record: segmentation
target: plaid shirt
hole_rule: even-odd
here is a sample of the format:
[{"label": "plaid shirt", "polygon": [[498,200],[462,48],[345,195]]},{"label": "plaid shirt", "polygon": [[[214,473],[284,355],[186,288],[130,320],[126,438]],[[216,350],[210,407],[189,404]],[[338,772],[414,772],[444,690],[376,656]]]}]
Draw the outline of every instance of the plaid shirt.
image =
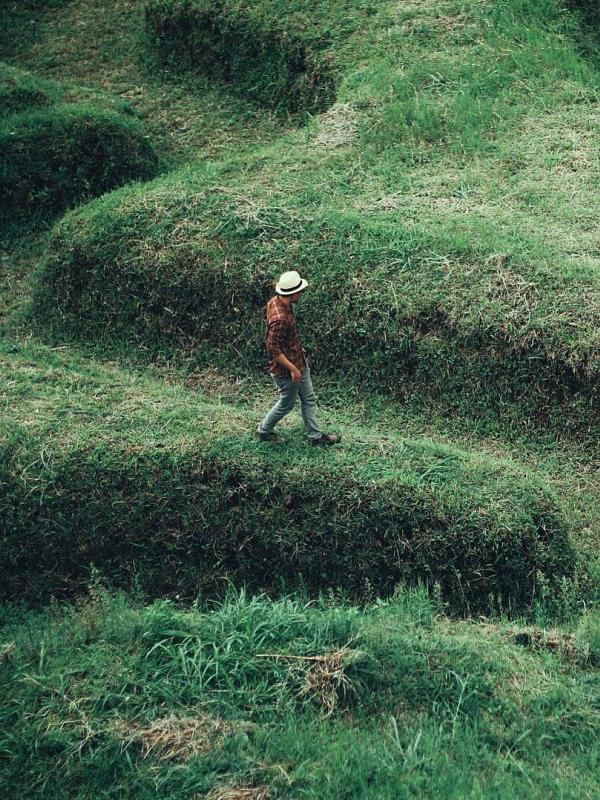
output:
[{"label": "plaid shirt", "polygon": [[269,357],[269,372],[280,377],[290,377],[289,370],[277,363],[275,358],[282,353],[301,371],[306,364],[305,352],[300,343],[297,332],[295,317],[291,305],[283,302],[280,296],[275,296],[267,303],[267,349]]}]

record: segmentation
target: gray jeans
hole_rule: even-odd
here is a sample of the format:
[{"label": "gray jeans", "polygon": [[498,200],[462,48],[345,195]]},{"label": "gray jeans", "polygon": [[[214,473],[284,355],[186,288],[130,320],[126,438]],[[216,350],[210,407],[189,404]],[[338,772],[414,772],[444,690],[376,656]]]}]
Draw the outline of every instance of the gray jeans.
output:
[{"label": "gray jeans", "polygon": [[298,396],[301,402],[301,411],[308,439],[320,439],[323,434],[316,421],[316,397],[313,387],[308,364],[302,370],[300,383],[296,383],[289,377],[271,376],[279,392],[279,399],[261,422],[259,429],[260,433],[270,433],[278,422],[294,408]]}]

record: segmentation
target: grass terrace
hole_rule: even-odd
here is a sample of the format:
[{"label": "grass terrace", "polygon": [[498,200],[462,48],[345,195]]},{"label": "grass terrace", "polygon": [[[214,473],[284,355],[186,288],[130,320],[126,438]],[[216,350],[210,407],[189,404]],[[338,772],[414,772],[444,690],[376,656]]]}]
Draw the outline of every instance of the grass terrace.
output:
[{"label": "grass terrace", "polygon": [[[285,798],[594,800],[599,794],[600,525],[598,160],[600,60],[596,5],[586,0],[381,0],[250,0],[8,0],[0,5],[0,184],[4,187],[0,252],[0,787],[17,799],[281,800]],[[340,447],[308,448],[297,415],[284,419],[280,447],[258,441],[255,428],[275,396],[264,367],[264,306],[279,273],[297,268],[311,285],[297,311],[302,341],[308,347],[324,429],[344,433]]]},{"label": "grass terrace", "polygon": [[158,168],[158,159],[146,136],[142,125],[123,103],[117,109],[65,101],[67,91],[52,81],[38,80],[34,75],[0,64],[0,108],[4,111],[0,129],[0,190],[3,196],[0,225],[7,235],[24,227],[34,227],[42,221],[54,218],[76,203],[104,193],[118,185],[154,177]]},{"label": "grass terrace", "polygon": [[372,592],[388,596],[399,581],[420,579],[433,586],[456,608],[530,607],[542,587],[584,572],[570,538],[570,526],[553,491],[525,467],[434,442],[388,436],[384,445],[358,436],[333,454],[308,449],[300,437],[275,453],[254,438],[258,419],[250,412],[148,381],[133,380],[123,373],[74,364],[44,349],[3,347],[2,366],[5,387],[1,497],[3,593],[4,599],[69,594],[89,581],[92,565],[120,585],[137,582],[153,597],[170,592],[193,598],[198,591],[213,591],[226,580],[273,591],[284,586],[316,592],[325,587],[340,587],[356,598]]}]

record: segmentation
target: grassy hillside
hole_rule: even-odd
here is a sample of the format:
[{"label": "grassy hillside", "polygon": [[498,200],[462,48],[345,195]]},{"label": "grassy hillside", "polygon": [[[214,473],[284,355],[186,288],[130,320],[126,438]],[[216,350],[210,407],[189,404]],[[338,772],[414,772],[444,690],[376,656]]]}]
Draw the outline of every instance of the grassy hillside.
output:
[{"label": "grassy hillside", "polygon": [[[578,18],[557,3],[516,3],[514,13],[473,3],[466,13],[451,3],[403,10],[384,2],[373,14],[356,5],[360,25],[341,2],[306,28],[299,3],[276,8],[278,24],[302,31],[336,49],[339,100],[319,121],[248,154],[168,176],[148,188],[110,197],[66,220],[52,238],[36,295],[38,317],[59,335],[102,337],[104,348],[116,334],[154,353],[163,347],[187,353],[202,339],[201,358],[231,363],[232,352],[216,352],[225,341],[249,366],[257,365],[262,304],[278,271],[300,265],[315,287],[304,327],[318,367],[337,370],[401,397],[423,396],[453,407],[463,402],[464,386],[473,387],[467,401],[501,412],[569,425],[576,432],[597,431],[598,291],[595,244],[582,230],[595,212],[593,134],[588,112],[597,92],[599,74],[577,49]],[[170,51],[174,58],[198,35],[194,50],[205,52],[202,42],[214,27],[193,17],[203,4],[168,2],[153,5],[169,23]],[[575,166],[568,152],[558,152],[552,136],[565,137],[565,119],[578,130],[586,115],[585,149]],[[556,176],[576,168],[578,208],[566,208]],[[548,150],[530,164],[532,117],[543,127]],[[234,2],[205,6],[228,23],[241,11]],[[276,11],[271,5],[253,4],[246,13],[263,18]],[[423,208],[422,193],[446,197],[442,204]],[[108,269],[111,275],[110,297],[98,290]],[[569,245],[581,233],[580,255]]]},{"label": "grassy hillside", "polygon": [[0,128],[0,189],[3,199],[0,215],[0,227],[6,234],[23,227],[30,228],[43,221],[54,218],[78,202],[87,200],[122,184],[152,178],[158,172],[158,159],[145,134],[142,124],[133,117],[126,105],[113,103],[114,108],[65,101],[66,90],[57,83],[38,79],[35,75],[0,64],[0,108],[4,112]]},{"label": "grassy hillside", "polygon": [[439,798],[594,798],[599,790],[599,618],[590,614],[572,634],[501,624],[481,626],[447,621],[436,614],[435,606],[423,591],[398,590],[393,600],[363,610],[324,600],[316,604],[232,594],[221,605],[184,611],[164,601],[145,608],[109,595],[96,583],[89,598],[76,608],[26,615],[5,612],[1,650],[0,748],[4,755],[0,773],[15,798],[109,797],[130,798],[149,797],[272,800],[279,798]]},{"label": "grassy hillside", "polygon": [[[300,318],[317,374],[339,374],[343,385],[407,402],[406,425],[415,400],[455,416],[446,422],[467,436],[472,419],[485,412],[498,436],[530,435],[533,425],[583,437],[592,458],[597,429],[595,268],[590,250],[577,260],[563,251],[560,236],[553,242],[534,237],[511,193],[502,197],[505,208],[461,205],[475,187],[514,189],[523,178],[520,166],[513,183],[502,170],[489,187],[483,177],[503,165],[507,146],[522,153],[524,130],[537,113],[551,142],[557,115],[574,123],[590,111],[598,74],[581,49],[582,19],[560,4],[521,3],[502,10],[483,4],[358,7],[344,2],[333,7],[330,19],[311,17],[301,2],[287,6],[253,4],[246,12],[263,20],[273,18],[335,52],[337,103],[299,130],[284,130],[266,147],[258,136],[255,151],[231,149],[219,162],[196,160],[211,149],[196,142],[196,159],[186,168],[138,189],[118,191],[64,218],[52,235],[32,293],[38,333],[92,342],[96,351],[172,364],[185,360],[184,373],[217,367],[245,376],[261,363],[262,305],[279,270],[299,265],[312,281]],[[147,76],[144,65],[152,62],[153,44],[143,32],[142,6],[115,2],[109,8],[124,30],[109,43],[109,26],[84,5],[5,7],[17,30],[29,13],[42,35],[34,49],[25,49],[26,36],[5,39],[5,56],[17,63],[96,79],[96,91],[138,77],[146,81],[140,108],[155,133],[157,117],[147,99],[167,72]],[[444,212],[423,214],[421,190],[434,177],[458,201]],[[200,5],[172,3],[159,6],[174,35]],[[193,75],[176,89],[167,88],[167,100],[206,91],[206,78]],[[568,154],[527,167],[546,179],[568,162]],[[78,62],[73,57],[85,29],[98,28],[94,47]],[[211,14],[235,20],[238,4],[207,4]],[[580,158],[578,164],[582,198],[593,166]],[[579,232],[570,213],[560,220],[572,240]],[[221,85],[222,115],[233,109]],[[125,44],[138,55],[126,67]],[[380,196],[393,182],[398,187],[393,196]],[[64,25],[63,38],[52,39],[58,25]],[[493,51],[498,53],[493,71],[488,60]],[[548,194],[558,209],[560,194]],[[190,156],[189,141],[179,151]],[[5,281],[19,291],[19,280]]]},{"label": "grassy hillside", "polygon": [[[46,186],[44,219],[27,210],[25,236],[14,205],[6,221],[17,226],[0,244],[0,785],[16,798],[168,798],[219,800],[449,798],[593,799],[599,794],[600,516],[598,425],[598,141],[599,43],[593,2],[554,0],[426,0],[399,2],[275,0],[10,0],[0,5],[0,104],[7,133],[2,170],[27,177],[33,167],[56,183],[90,147],[58,124],[75,117],[132,124],[142,139],[108,136],[128,158],[142,141],[162,164],[159,178],[108,192],[44,227],[68,205]],[[279,272],[297,267],[311,283],[297,310],[326,429],[343,431],[341,447],[307,448],[297,415],[285,419],[278,448],[258,441],[255,426],[275,397],[264,368],[264,303]],[[90,148],[94,171],[110,167],[113,151]],[[27,189],[27,204],[43,194]]]},{"label": "grassy hillside", "polygon": [[[193,69],[222,82],[238,93],[261,105],[302,118],[323,111],[334,102],[336,89],[336,45],[360,25],[366,15],[358,12],[354,2],[338,3],[332,18],[330,3],[313,4],[309,10],[305,3],[175,3],[156,0],[145,5],[146,30],[149,42],[157,49],[163,62],[179,69]],[[337,23],[343,18],[343,24],[336,28],[336,37],[329,29],[327,36],[323,37],[322,20],[333,20]]]},{"label": "grassy hillside", "polygon": [[0,6],[0,52],[5,61],[55,80],[79,94],[82,86],[98,95],[121,98],[143,119],[152,141],[165,164],[184,164],[199,157],[213,159],[227,152],[238,152],[261,141],[269,141],[283,126],[284,122],[258,110],[241,99],[225,95],[214,86],[212,81],[197,77],[187,80],[181,75],[176,80],[164,70],[142,41],[144,32],[142,0],[104,0],[102,5],[81,0],[48,0],[25,2],[10,0]]}]

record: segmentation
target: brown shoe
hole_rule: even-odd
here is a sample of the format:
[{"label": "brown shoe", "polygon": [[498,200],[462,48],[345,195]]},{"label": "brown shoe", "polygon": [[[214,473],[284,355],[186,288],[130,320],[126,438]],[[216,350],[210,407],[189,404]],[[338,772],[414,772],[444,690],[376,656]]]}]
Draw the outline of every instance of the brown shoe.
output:
[{"label": "brown shoe", "polygon": [[318,439],[311,439],[311,445],[317,446],[315,445],[330,446],[339,443],[342,439],[341,435],[337,434],[329,434],[325,433]]},{"label": "brown shoe", "polygon": [[276,433],[272,432],[263,432],[259,431],[258,433],[260,440],[272,443],[280,443],[281,439]]}]

